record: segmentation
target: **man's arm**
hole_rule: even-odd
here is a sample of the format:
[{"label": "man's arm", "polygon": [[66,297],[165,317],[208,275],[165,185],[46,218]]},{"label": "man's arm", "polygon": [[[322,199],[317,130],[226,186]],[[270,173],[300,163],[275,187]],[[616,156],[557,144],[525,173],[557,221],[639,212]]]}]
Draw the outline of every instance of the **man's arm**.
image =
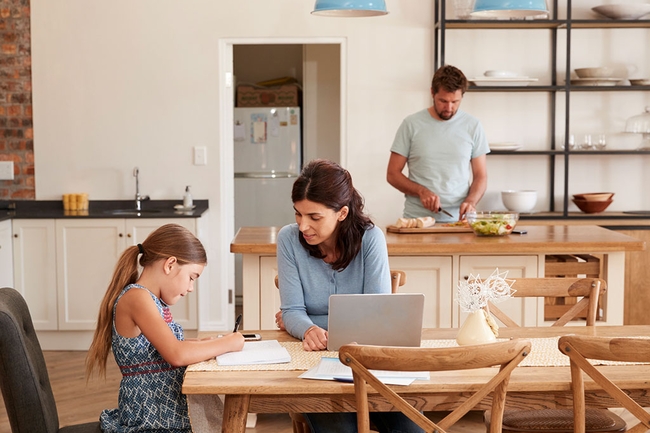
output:
[{"label": "man's arm", "polygon": [[440,206],[440,200],[438,196],[423,186],[408,179],[402,172],[407,162],[407,158],[394,152],[391,152],[387,170],[387,182],[404,194],[418,197],[425,208],[436,213]]},{"label": "man's arm", "polygon": [[482,155],[471,160],[471,164],[473,176],[473,180],[470,186],[468,195],[461,205],[459,213],[461,220],[467,212],[474,211],[477,203],[483,196],[487,187],[487,172],[486,155]]}]

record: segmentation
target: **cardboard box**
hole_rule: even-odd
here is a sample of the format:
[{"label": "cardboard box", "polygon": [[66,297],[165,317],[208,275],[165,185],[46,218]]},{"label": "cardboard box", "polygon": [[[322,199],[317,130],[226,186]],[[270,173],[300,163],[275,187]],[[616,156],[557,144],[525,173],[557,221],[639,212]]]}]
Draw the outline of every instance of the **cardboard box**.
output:
[{"label": "cardboard box", "polygon": [[262,88],[244,84],[237,86],[236,107],[275,107],[300,106],[300,90],[298,86],[293,84],[274,87]]}]

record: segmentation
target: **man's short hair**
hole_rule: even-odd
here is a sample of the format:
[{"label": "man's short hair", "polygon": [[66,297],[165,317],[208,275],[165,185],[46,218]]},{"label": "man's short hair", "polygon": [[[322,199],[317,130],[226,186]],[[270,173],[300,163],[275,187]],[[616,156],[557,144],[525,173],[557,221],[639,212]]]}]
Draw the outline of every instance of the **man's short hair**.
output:
[{"label": "man's short hair", "polygon": [[460,69],[450,65],[444,65],[437,70],[434,74],[431,85],[434,95],[442,89],[448,92],[455,92],[460,89],[463,95],[467,90],[469,85],[467,78]]}]

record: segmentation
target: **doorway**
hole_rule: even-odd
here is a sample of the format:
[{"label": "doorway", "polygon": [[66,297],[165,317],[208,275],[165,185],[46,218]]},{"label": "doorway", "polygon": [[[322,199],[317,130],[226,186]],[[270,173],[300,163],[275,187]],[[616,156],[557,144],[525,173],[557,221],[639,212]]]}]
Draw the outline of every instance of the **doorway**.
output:
[{"label": "doorway", "polygon": [[[229,243],[238,228],[234,211],[235,196],[234,181],[234,142],[233,125],[236,89],[237,83],[262,81],[286,76],[295,78],[302,88],[302,162],[317,158],[324,158],[345,164],[344,110],[345,104],[345,42],[344,38],[264,39],[224,39],[220,45],[221,68],[220,81],[221,134],[222,138],[220,170],[221,192],[226,199],[218,209],[222,238]],[[227,262],[230,278],[229,290],[234,287],[234,301],[229,308],[229,321],[234,317],[234,305],[241,305],[242,290],[241,283],[241,256],[235,257],[229,253]]]}]

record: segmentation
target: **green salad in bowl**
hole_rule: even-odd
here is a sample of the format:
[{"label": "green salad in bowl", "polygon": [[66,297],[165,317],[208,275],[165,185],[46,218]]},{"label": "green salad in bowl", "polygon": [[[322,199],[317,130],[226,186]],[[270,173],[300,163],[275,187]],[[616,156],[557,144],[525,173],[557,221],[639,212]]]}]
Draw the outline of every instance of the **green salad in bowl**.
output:
[{"label": "green salad in bowl", "polygon": [[515,227],[519,217],[519,213],[487,212],[469,212],[466,216],[469,225],[477,236],[500,236],[510,234]]}]

